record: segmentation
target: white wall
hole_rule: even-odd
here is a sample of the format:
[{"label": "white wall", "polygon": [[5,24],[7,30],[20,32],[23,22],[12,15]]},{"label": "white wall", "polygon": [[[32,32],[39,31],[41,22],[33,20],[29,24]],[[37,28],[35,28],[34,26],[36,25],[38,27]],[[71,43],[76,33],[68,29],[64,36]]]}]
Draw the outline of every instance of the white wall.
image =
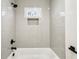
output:
[{"label": "white wall", "polygon": [[2,1],[1,10],[2,10],[1,13],[2,11],[1,18],[2,16],[1,23],[1,27],[2,25],[1,31],[1,35],[2,33],[1,38],[1,59],[6,59],[10,53],[11,52],[10,47],[11,47],[10,43],[10,39],[15,39],[15,18],[14,14],[15,16],[15,11],[14,10],[11,6],[11,3],[9,3],[13,0],[2,0],[1,3]]},{"label": "white wall", "polygon": [[71,46],[71,45],[75,47],[77,51],[77,1],[75,0],[65,0],[65,6],[66,12],[65,23],[65,27],[66,31],[65,29],[66,34],[65,32],[66,42],[66,59],[77,59],[77,54],[74,53],[67,48]]},{"label": "white wall", "polygon": [[[28,48],[39,47],[43,48],[41,47],[50,47],[50,39],[49,35],[50,37],[49,29],[50,31],[49,26],[49,9],[48,11],[49,5],[49,0],[16,0],[17,4],[18,4],[18,8],[16,10],[16,44],[18,48]],[[32,8],[30,7],[35,7],[42,8],[42,16],[39,20],[39,25],[28,25],[27,18],[24,18],[24,8],[29,8],[27,7]]]},{"label": "white wall", "polygon": [[50,23],[51,27],[51,37],[50,44],[51,42],[51,47],[59,57],[61,59],[65,59],[65,14],[64,16],[65,10],[65,0],[51,0],[51,25]]}]

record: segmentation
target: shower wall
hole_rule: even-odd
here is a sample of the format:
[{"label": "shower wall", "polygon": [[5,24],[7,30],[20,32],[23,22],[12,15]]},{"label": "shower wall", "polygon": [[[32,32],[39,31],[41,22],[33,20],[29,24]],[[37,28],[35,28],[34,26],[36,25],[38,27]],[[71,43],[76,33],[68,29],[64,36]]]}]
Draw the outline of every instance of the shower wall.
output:
[{"label": "shower wall", "polygon": [[51,0],[51,23],[50,24],[51,28],[50,32],[51,30],[51,37],[50,41],[51,47],[60,58],[61,59],[65,59],[65,13],[64,15],[65,11],[65,0]]},{"label": "shower wall", "polygon": [[71,46],[72,46],[76,47],[75,48],[77,52],[77,0],[71,0],[73,1],[67,0],[65,2],[66,6],[65,4],[66,10],[65,8],[66,14],[65,20],[66,18],[65,23],[66,23],[65,28],[66,28],[65,33],[66,31],[65,35],[66,39],[65,38],[66,47],[66,51],[65,49],[66,53],[66,59],[77,59],[77,54],[74,53],[67,48]]},{"label": "shower wall", "polygon": [[5,59],[9,56],[11,51],[10,48],[11,47],[10,42],[11,39],[15,39],[15,11],[13,7],[12,8],[11,3],[12,1],[15,2],[12,0],[2,0],[1,3],[2,3],[1,6],[1,13],[2,11],[1,18],[2,18],[1,21],[1,59]]},{"label": "shower wall", "polygon": [[[49,28],[50,26],[49,25],[49,20],[50,22],[49,17],[49,0],[16,0],[16,1],[18,5],[18,7],[16,9],[16,46],[19,48],[39,48],[50,47],[50,36],[49,38],[50,34],[49,32],[51,32],[49,30],[51,29]],[[24,12],[25,8],[34,8],[32,7],[37,8],[41,8],[41,13],[42,11],[41,17],[40,17],[38,22],[39,22],[38,26],[37,24],[31,25],[28,24],[27,15],[26,18],[24,14],[26,13]]]}]

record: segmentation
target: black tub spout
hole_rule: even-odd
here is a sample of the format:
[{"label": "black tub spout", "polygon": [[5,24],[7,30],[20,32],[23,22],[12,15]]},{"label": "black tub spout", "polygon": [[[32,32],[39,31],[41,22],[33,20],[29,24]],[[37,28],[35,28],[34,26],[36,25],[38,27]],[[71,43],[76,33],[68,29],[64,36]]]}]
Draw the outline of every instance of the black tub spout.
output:
[{"label": "black tub spout", "polygon": [[16,50],[18,48],[14,47],[11,47],[11,50]]}]

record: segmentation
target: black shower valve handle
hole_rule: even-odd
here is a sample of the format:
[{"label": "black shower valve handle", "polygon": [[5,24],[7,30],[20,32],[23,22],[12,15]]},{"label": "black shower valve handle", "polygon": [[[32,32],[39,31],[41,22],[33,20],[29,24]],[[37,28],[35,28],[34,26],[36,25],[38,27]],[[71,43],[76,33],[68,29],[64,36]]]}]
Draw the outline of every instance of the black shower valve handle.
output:
[{"label": "black shower valve handle", "polygon": [[10,44],[12,44],[16,42],[12,39],[11,38]]}]

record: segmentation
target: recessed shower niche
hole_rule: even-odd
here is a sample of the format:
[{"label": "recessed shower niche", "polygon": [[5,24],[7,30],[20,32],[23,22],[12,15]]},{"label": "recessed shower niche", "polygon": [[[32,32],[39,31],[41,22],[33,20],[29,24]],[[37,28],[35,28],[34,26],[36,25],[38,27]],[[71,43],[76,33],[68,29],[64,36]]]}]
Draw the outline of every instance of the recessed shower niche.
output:
[{"label": "recessed shower niche", "polygon": [[25,6],[24,11],[24,16],[27,20],[27,24],[30,25],[38,25],[39,23],[39,17],[40,19],[42,15],[41,11],[42,13],[42,8],[34,7],[30,7],[26,8]]}]

